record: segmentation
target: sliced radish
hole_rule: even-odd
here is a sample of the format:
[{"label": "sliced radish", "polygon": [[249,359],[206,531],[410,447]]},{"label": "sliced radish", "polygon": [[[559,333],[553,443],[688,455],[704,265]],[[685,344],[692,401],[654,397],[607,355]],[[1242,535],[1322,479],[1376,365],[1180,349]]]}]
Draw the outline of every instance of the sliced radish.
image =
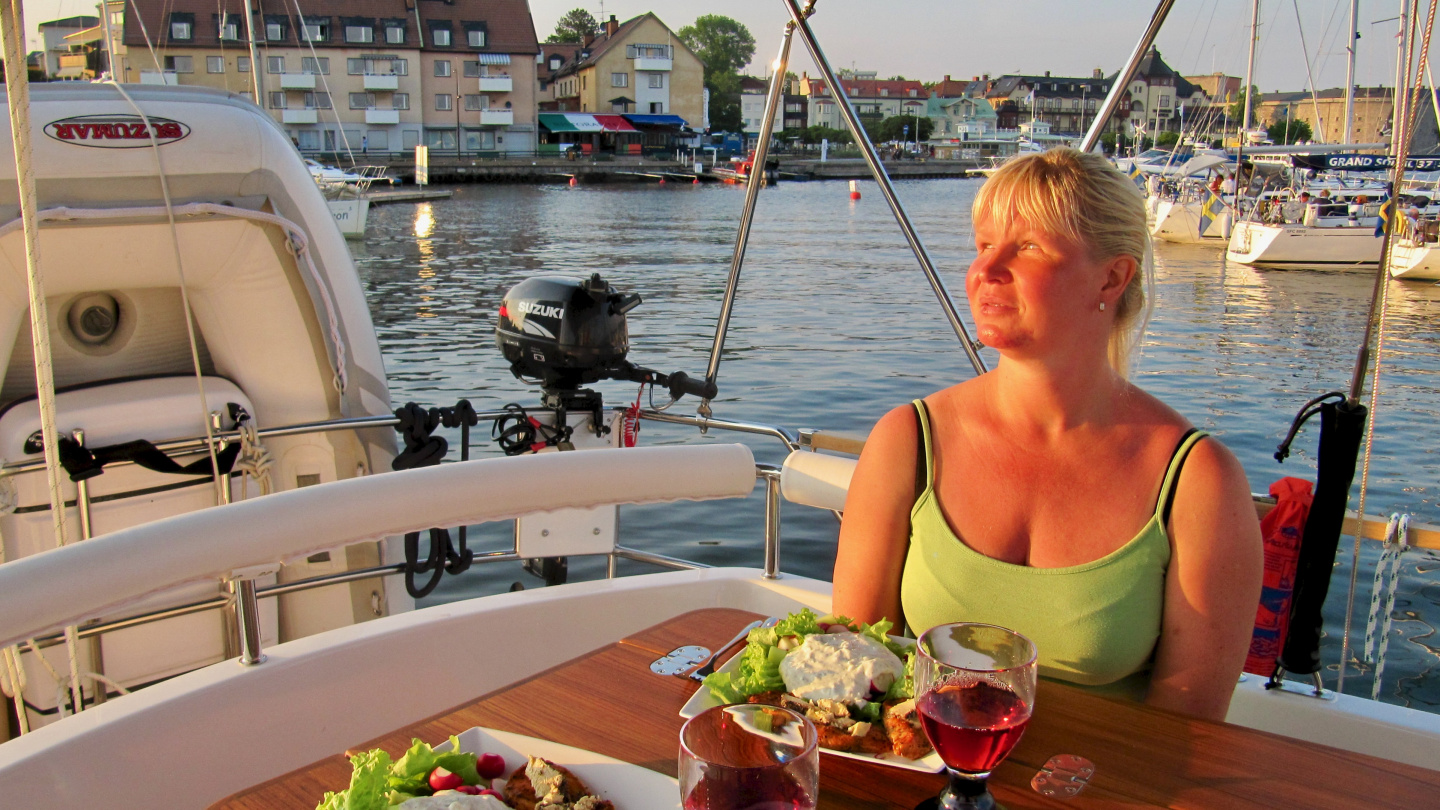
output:
[{"label": "sliced radish", "polygon": [[491,753],[484,753],[477,760],[476,768],[480,777],[487,779],[493,779],[502,776],[506,771],[506,764],[504,758],[497,754]]},{"label": "sliced radish", "polygon": [[436,767],[429,776],[427,781],[432,790],[438,791],[445,790],[454,790],[464,785],[463,777],[453,773],[442,767]]}]

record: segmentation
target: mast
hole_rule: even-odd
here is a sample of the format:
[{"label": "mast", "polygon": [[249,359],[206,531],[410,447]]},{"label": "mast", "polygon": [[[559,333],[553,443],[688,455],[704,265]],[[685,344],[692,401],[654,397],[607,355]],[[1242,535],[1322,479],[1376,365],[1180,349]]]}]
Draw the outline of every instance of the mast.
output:
[{"label": "mast", "polygon": [[262,109],[266,109],[266,104],[262,91],[261,66],[258,61],[254,28],[254,19],[255,11],[251,6],[250,0],[245,1],[245,16],[252,82],[255,102]]},{"label": "mast", "polygon": [[1349,36],[1350,40],[1346,49],[1348,58],[1347,63],[1347,73],[1345,113],[1342,142],[1348,144],[1353,142],[1352,124],[1354,115],[1354,104],[1356,51],[1358,40],[1357,21],[1359,0],[1352,0],[1351,4],[1349,22]]},{"label": "mast", "polygon": [[1236,186],[1237,200],[1241,190],[1238,179],[1243,161],[1243,153],[1254,100],[1250,91],[1253,86],[1253,76],[1256,46],[1258,37],[1259,0],[1252,0],[1252,17],[1246,74],[1242,91],[1245,95],[1242,117],[1239,127],[1239,135],[1237,151],[1237,164],[1236,168],[1237,180]]}]

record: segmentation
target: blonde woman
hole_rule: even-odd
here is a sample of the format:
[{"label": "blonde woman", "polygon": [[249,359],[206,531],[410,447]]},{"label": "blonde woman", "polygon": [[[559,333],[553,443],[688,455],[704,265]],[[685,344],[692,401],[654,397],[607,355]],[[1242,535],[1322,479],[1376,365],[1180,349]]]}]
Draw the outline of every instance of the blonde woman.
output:
[{"label": "blonde woman", "polygon": [[885,414],[871,433],[849,489],[834,576],[834,610],[861,620],[902,619],[916,634],[940,622],[976,620],[1015,628],[1037,643],[1042,675],[1137,698],[1190,715],[1223,720],[1247,651],[1261,584],[1262,544],[1245,472],[1228,449],[1126,379],[1127,359],[1145,319],[1149,245],[1142,196],[1131,182],[1099,156],[1058,148],[1009,162],[982,187],[972,208],[977,255],[966,276],[966,291],[979,339],[1001,355],[992,371]]}]

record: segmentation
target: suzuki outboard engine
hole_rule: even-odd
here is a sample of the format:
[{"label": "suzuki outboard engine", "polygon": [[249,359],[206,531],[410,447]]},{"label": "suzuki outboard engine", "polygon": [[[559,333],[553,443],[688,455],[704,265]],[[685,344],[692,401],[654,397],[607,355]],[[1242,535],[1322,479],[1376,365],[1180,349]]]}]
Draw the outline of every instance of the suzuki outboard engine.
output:
[{"label": "suzuki outboard engine", "polygon": [[516,377],[538,379],[546,390],[564,391],[609,378],[626,378],[633,367],[624,361],[629,348],[626,314],[642,301],[639,295],[622,296],[596,273],[588,279],[548,276],[527,279],[510,290],[503,298],[496,330],[496,342]]}]

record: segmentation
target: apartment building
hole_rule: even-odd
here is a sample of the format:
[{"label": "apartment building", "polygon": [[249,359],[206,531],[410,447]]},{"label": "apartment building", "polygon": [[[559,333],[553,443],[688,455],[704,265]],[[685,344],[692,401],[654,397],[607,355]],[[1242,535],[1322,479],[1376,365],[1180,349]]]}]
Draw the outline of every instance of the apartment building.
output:
[{"label": "apartment building", "polygon": [[[911,116],[926,117],[929,93],[920,81],[883,80],[854,78],[857,74],[842,72],[838,77],[840,84],[860,119],[883,119],[895,116]],[[799,80],[800,94],[808,99],[808,126],[822,126],[837,129],[847,128],[835,99],[831,96],[822,78],[809,76],[805,72]]]},{"label": "apartment building", "polygon": [[[538,48],[526,0],[307,0],[302,14],[285,13],[285,5],[275,4],[275,13],[256,13],[247,27],[241,0],[135,0],[124,14],[124,55],[116,54],[116,73],[123,81],[209,86],[255,99],[281,123],[302,152],[350,152],[357,156],[407,151],[423,143],[438,151],[480,155],[527,154],[535,150],[535,59]],[[255,40],[253,58],[249,39],[251,29]]]},{"label": "apartment building", "polygon": [[675,116],[687,126],[698,129],[703,118],[703,67],[699,60],[652,11],[621,23],[612,15],[605,23],[600,36],[582,44],[574,60],[560,68],[553,78],[556,107],[562,111],[640,116]]}]

